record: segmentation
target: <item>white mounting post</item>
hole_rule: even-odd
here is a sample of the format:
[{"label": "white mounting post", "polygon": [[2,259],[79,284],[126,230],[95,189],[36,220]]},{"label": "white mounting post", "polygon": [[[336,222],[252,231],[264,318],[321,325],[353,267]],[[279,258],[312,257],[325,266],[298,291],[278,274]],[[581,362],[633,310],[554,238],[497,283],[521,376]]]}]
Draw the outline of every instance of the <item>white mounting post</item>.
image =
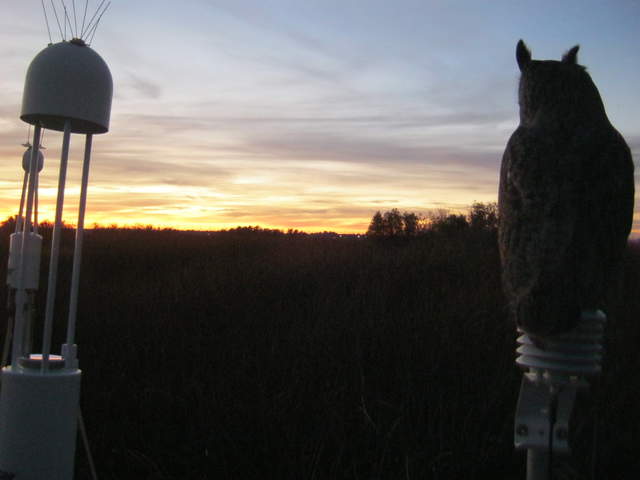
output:
[{"label": "white mounting post", "polygon": [[514,441],[516,449],[527,449],[527,480],[552,480],[551,468],[554,455],[569,455],[569,423],[577,391],[588,389],[586,378],[598,375],[601,371],[603,333],[606,320],[604,313],[599,311],[583,311],[579,323],[572,331],[543,340],[541,346],[536,345],[525,332],[517,340],[520,345],[516,351],[519,355],[515,362],[524,370],[515,418]]},{"label": "white mounting post", "polygon": [[[42,238],[37,232],[37,199],[38,175],[44,165],[44,157],[41,152],[34,152],[30,144],[26,143],[27,149],[22,156],[22,165],[24,173],[20,203],[14,233],[10,235],[9,254],[7,269],[7,325],[0,367],[8,365],[11,348],[16,310],[17,290],[24,290],[19,301],[24,303],[19,310],[21,315],[20,324],[20,329],[23,333],[22,349],[30,349],[32,343],[31,334],[35,309],[35,296],[39,282],[39,273]],[[35,194],[30,197],[33,202],[29,211],[33,213],[33,227],[25,232],[24,227],[24,209],[29,187],[35,187]],[[34,172],[31,167],[33,154],[37,159],[37,164]],[[23,239],[26,243],[23,255]],[[35,176],[34,182],[28,180]]]},{"label": "white mounting post", "polygon": [[[28,290],[35,290],[38,286],[39,266],[42,238],[31,230],[33,225],[32,219],[34,215],[38,172],[42,169],[40,162],[42,156],[39,151],[41,132],[40,125],[34,129],[34,143],[31,149],[28,170],[28,178],[25,219],[21,219],[21,211],[17,221],[19,229],[12,236],[10,248],[8,285],[15,288],[15,306],[12,357],[12,365],[30,345],[25,344],[25,336],[30,341],[30,318],[28,314],[27,303]],[[20,212],[24,206],[21,201]]]},{"label": "white mounting post", "polygon": [[77,304],[78,300],[80,272],[83,242],[84,232],[84,220],[86,208],[87,194],[92,143],[93,134],[87,134],[85,142],[85,151],[83,164],[79,208],[78,221],[76,232],[70,292],[69,311],[66,343],[62,345],[62,356],[64,357],[67,368],[77,368],[78,364],[77,357],[77,347],[75,343],[75,329],[77,317]]},{"label": "white mounting post", "polygon": [[42,359],[41,368],[44,374],[49,368],[49,358],[51,350],[51,343],[53,327],[53,320],[57,283],[57,276],[59,261],[60,244],[62,231],[62,218],[64,203],[64,194],[69,151],[70,146],[71,124],[70,119],[66,119],[64,124],[63,135],[63,140],[60,165],[55,220],[52,235],[46,304],[45,309],[45,318],[42,351]]}]

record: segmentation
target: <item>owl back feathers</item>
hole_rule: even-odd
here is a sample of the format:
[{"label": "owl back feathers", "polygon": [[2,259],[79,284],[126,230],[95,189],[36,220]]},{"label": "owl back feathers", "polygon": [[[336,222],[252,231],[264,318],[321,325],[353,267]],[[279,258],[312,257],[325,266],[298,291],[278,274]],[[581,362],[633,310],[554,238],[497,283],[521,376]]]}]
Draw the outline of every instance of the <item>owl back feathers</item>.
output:
[{"label": "owl back feathers", "polygon": [[521,40],[516,48],[516,59],[522,73],[519,88],[520,124],[509,140],[502,159],[499,193],[499,243],[505,292],[517,324],[531,335],[545,336],[566,331],[574,327],[582,310],[601,308],[608,285],[615,276],[631,226],[634,196],[633,165],[629,148],[622,137],[609,122],[599,93],[585,69],[577,63],[577,46],[568,51],[561,61],[535,61]]}]

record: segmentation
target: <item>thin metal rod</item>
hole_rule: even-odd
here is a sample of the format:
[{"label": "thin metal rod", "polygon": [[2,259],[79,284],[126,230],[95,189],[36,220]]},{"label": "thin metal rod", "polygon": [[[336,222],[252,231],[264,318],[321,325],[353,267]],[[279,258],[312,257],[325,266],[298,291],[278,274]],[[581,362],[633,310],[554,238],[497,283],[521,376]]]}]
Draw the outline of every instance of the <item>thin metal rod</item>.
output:
[{"label": "thin metal rod", "polygon": [[75,28],[74,37],[77,37],[78,28],[77,27],[77,17],[76,13],[75,0],[72,0],[73,13],[74,19],[74,24]]},{"label": "thin metal rod", "polygon": [[79,407],[78,412],[78,423],[81,436],[84,447],[87,455],[87,459],[89,464],[91,475],[92,480],[98,480],[98,475],[96,470],[94,461],[88,437],[86,432],[86,428],[83,417],[81,409]]},{"label": "thin metal rod", "polygon": [[16,219],[15,232],[21,231],[24,208],[24,204],[27,190],[27,186],[29,177],[29,172],[25,171],[23,179],[23,183],[20,203],[18,215]]},{"label": "thin metal rod", "polygon": [[102,6],[106,0],[102,0],[98,7],[94,13],[86,27],[86,32],[84,29],[81,33],[81,37],[83,37],[85,33],[89,31],[93,21],[100,10]]},{"label": "thin metal rod", "polygon": [[99,23],[99,18],[89,31],[87,31],[87,36],[86,43],[87,45],[91,45],[92,40]]},{"label": "thin metal rod", "polygon": [[56,20],[59,30],[61,37],[62,35],[62,40],[65,40],[59,20],[57,13],[57,11],[54,3],[53,0],[50,0],[50,2],[52,6]]},{"label": "thin metal rod", "polygon": [[83,16],[82,26],[80,32],[80,37],[78,38],[82,38],[82,37],[84,30],[85,23],[87,10],[88,8],[88,0],[85,0],[85,6]]},{"label": "thin metal rod", "polygon": [[35,291],[27,291],[27,299],[25,307],[25,320],[24,325],[23,348],[23,352],[31,352],[33,346],[32,342],[33,334],[33,329],[35,310]]},{"label": "thin metal rod", "polygon": [[57,281],[57,273],[59,260],[61,229],[62,231],[62,217],[64,202],[64,194],[71,130],[71,121],[67,118],[64,128],[57,198],[55,222],[53,230],[52,239],[47,293],[45,311],[45,321],[43,334],[42,355],[42,371],[47,372],[49,365],[49,357],[51,350],[52,331]]},{"label": "thin metal rod", "polygon": [[45,20],[46,25],[48,33],[49,38],[49,42],[50,44],[53,43],[52,40],[49,24],[45,6],[44,4],[44,0],[41,0],[41,4],[43,9]]},{"label": "thin metal rod", "polygon": [[37,172],[35,182],[36,187],[35,188],[34,204],[33,225],[33,232],[38,234],[38,227],[39,223],[38,220],[39,200],[39,196],[38,192],[39,186],[39,172]]},{"label": "thin metal rod", "polygon": [[61,2],[64,14],[63,22],[64,28],[64,35],[63,39],[66,39],[66,34],[67,24],[69,20],[68,14],[67,13],[67,9],[65,4],[63,0],[60,0],[60,3]]},{"label": "thin metal rod", "polygon": [[87,44],[91,44],[101,20],[102,17],[107,10],[111,4],[111,2],[109,2],[105,7],[102,12],[97,19],[92,29],[90,36],[90,38],[88,38]]},{"label": "thin metal rod", "polygon": [[67,336],[66,343],[70,347],[75,343],[75,331],[77,315],[77,308],[83,241],[84,225],[86,206],[91,154],[92,140],[92,134],[87,134],[86,138],[82,176],[79,206],[78,222],[76,231],[72,273],[70,292],[69,312],[67,330]]},{"label": "thin metal rod", "polygon": [[36,172],[38,168],[38,159],[41,131],[40,125],[36,124],[34,131],[34,140],[32,148],[29,169],[29,181],[25,219],[21,244],[20,249],[20,255],[18,265],[18,277],[16,293],[15,307],[14,328],[11,363],[12,367],[17,367],[18,359],[23,356],[24,324],[26,297],[26,289],[24,288],[26,264],[25,259],[28,233],[31,229],[31,219],[34,201]]},{"label": "thin metal rod", "polygon": [[66,27],[67,23],[69,25],[69,29],[70,37],[73,38],[76,36],[73,27],[68,9],[65,4],[63,0],[61,0],[62,5],[63,5],[65,17],[65,37],[66,35]]}]

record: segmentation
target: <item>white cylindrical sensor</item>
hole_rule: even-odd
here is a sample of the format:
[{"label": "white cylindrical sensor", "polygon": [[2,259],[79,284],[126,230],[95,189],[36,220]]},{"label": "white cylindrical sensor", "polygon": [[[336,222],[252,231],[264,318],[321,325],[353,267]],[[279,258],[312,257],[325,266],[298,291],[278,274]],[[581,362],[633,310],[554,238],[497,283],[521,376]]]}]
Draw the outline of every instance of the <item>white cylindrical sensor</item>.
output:
[{"label": "white cylindrical sensor", "polygon": [[16,480],[73,480],[74,464],[80,389],[81,371],[77,369],[55,368],[63,362],[51,362],[49,372],[41,373],[39,360],[27,366],[15,368],[11,366],[2,369],[2,390],[0,394],[0,471],[15,475]]},{"label": "white cylindrical sensor", "polygon": [[[39,284],[40,262],[43,238],[38,234],[31,232],[27,234],[24,263],[24,273],[23,288],[30,290],[38,290]],[[12,288],[18,288],[19,274],[18,270],[20,265],[19,261],[22,244],[23,232],[17,232],[10,235],[10,241],[9,256],[7,274],[7,285]]]}]

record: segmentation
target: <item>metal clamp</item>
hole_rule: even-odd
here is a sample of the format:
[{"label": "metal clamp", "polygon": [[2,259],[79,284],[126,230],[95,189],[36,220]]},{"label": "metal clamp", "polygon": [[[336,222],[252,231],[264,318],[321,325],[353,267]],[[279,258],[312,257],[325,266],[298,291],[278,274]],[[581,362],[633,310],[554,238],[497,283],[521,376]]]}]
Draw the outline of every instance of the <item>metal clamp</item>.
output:
[{"label": "metal clamp", "polygon": [[558,390],[552,389],[544,383],[534,383],[525,376],[522,380],[516,415],[514,434],[514,442],[516,449],[532,449],[550,451],[560,454],[570,454],[569,441],[569,423],[578,388],[578,385],[566,385]]}]

